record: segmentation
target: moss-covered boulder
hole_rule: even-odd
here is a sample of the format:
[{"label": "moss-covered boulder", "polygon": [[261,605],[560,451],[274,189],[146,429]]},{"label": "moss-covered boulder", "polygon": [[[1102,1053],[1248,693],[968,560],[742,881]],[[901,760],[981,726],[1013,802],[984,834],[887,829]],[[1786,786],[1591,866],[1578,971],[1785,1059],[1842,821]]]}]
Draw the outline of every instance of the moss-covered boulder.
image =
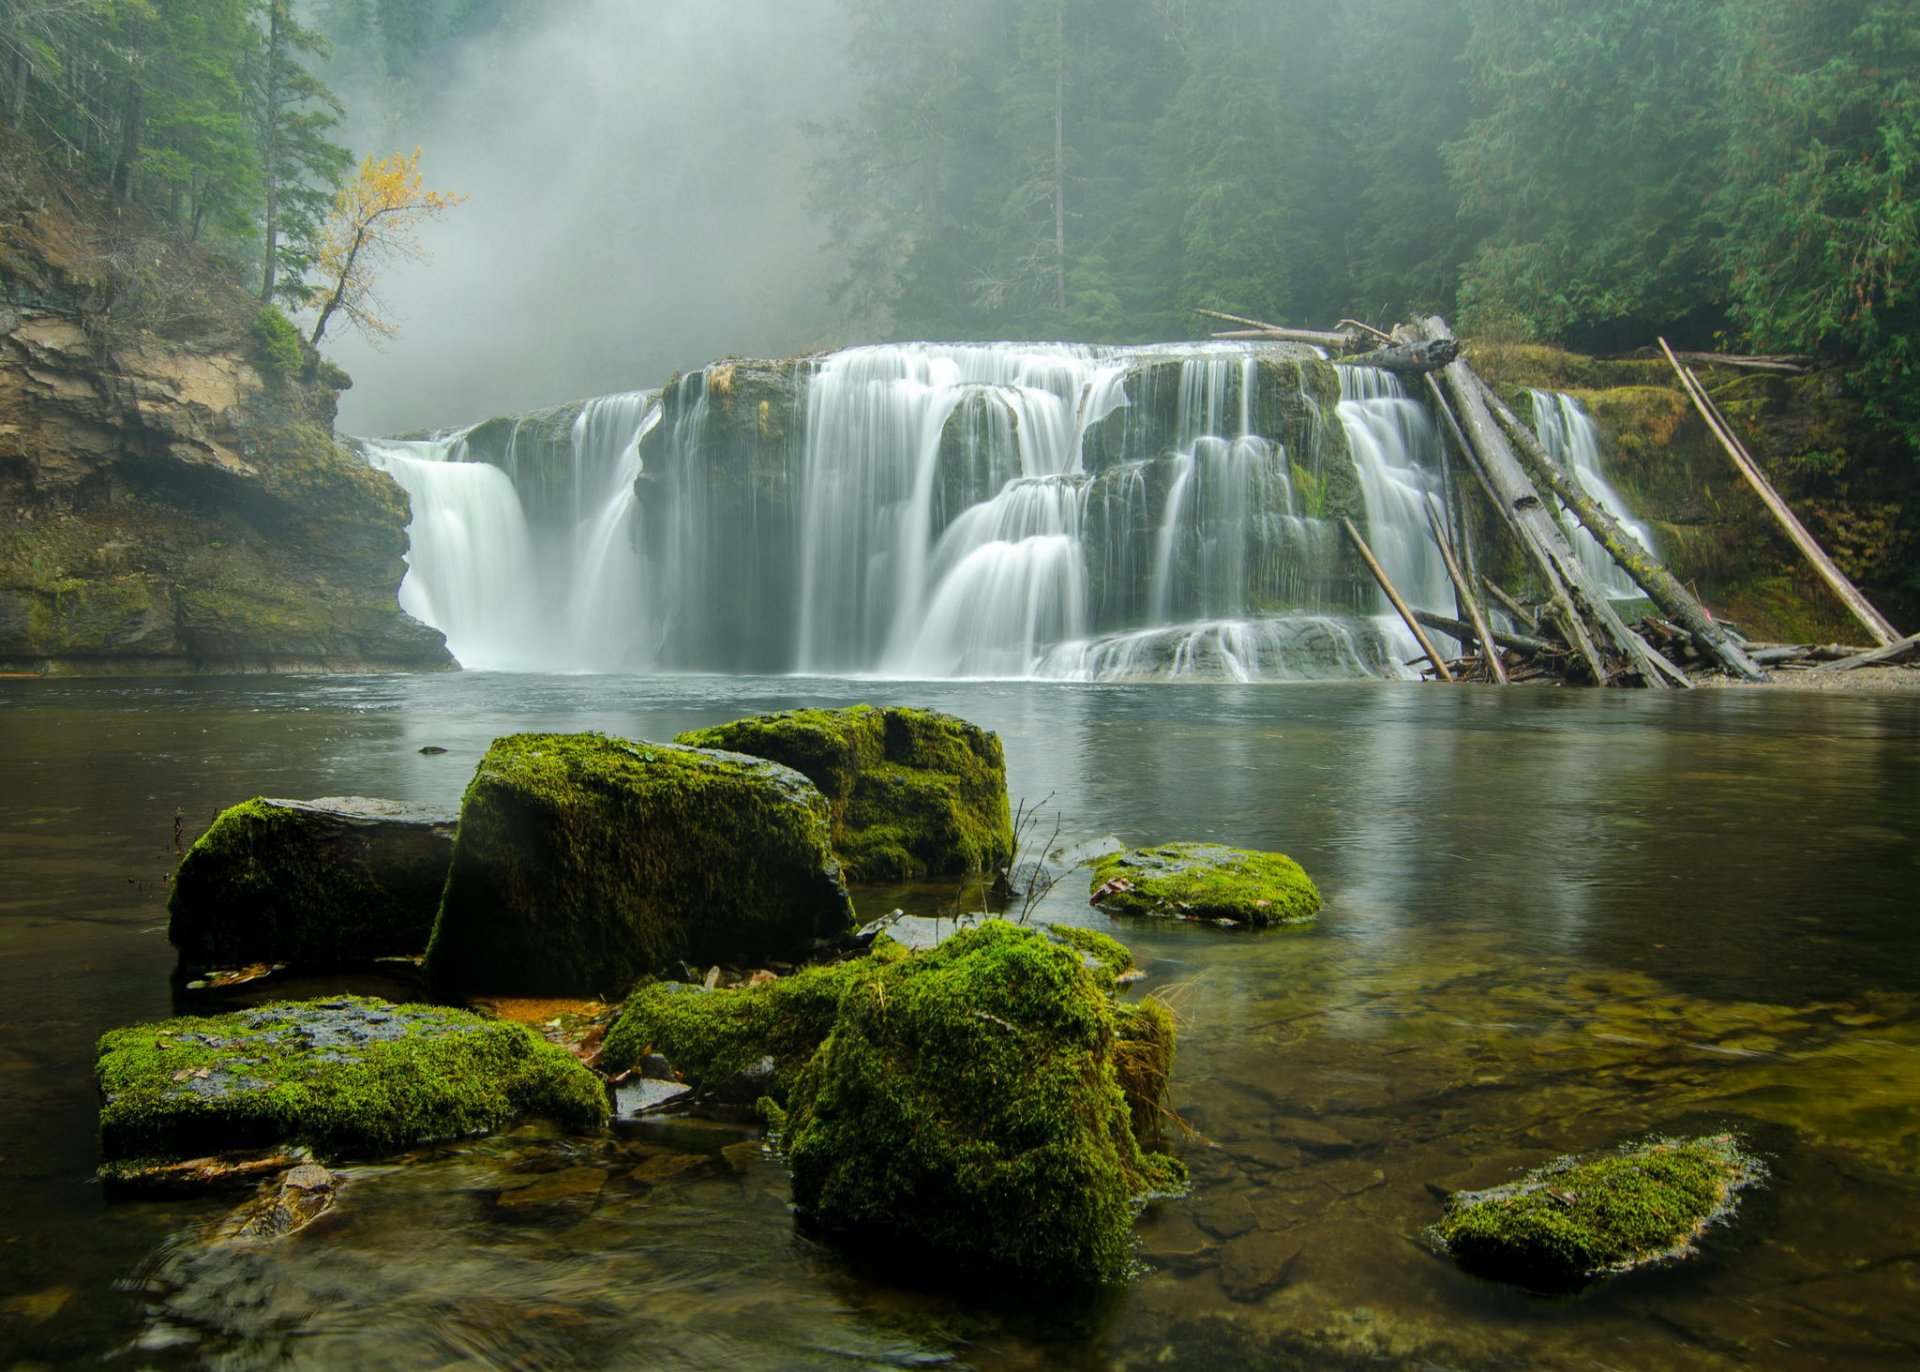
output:
[{"label": "moss-covered boulder", "polygon": [[1283,854],[1236,849],[1209,843],[1174,843],[1103,857],[1093,865],[1092,902],[1109,913],[1150,915],[1224,921],[1256,927],[1311,921],[1321,909],[1321,896],[1311,879],[1297,863]]},{"label": "moss-covered boulder", "polygon": [[496,1129],[525,1114],[549,1118],[575,1129],[595,1128],[606,1120],[604,1089],[576,1058],[517,1025],[488,1020],[466,1011],[349,997],[330,1000],[283,1003],[220,1016],[175,1019],[113,1031],[100,1040],[97,1073],[101,1096],[101,1144],[105,1159],[195,1157],[226,1150],[299,1142],[332,1156],[374,1156],[432,1140],[462,1137]]},{"label": "moss-covered boulder", "polygon": [[615,996],[676,962],[751,964],[797,956],[852,927],[852,907],[829,838],[829,806],[813,783],[789,768],[759,758],[601,736],[536,734],[502,737],[490,747],[464,797],[457,840],[426,967],[434,984],[449,993],[543,996]]},{"label": "moss-covered boulder", "polygon": [[723,749],[771,759],[803,773],[824,793],[830,806],[835,846],[854,879],[879,880],[996,870],[1011,861],[1014,845],[1003,752],[998,736],[962,720],[929,710],[862,705],[840,710],[806,709],[750,718],[679,735],[677,742],[695,747]]},{"label": "moss-covered boulder", "polygon": [[1679,1258],[1689,1254],[1709,1227],[1732,1212],[1738,1192],[1765,1175],[1760,1163],[1743,1153],[1732,1134],[1683,1139],[1659,1139],[1588,1158],[1562,1158],[1503,1187],[1453,1195],[1441,1220],[1429,1232],[1439,1245],[1470,1272],[1537,1290],[1564,1290],[1653,1262]]},{"label": "moss-covered boulder", "polygon": [[935,1255],[939,1261],[1064,1284],[1116,1280],[1128,1270],[1133,1215],[1143,1194],[1184,1185],[1184,1169],[1170,1157],[1141,1150],[1116,1071],[1117,1011],[1101,977],[1078,952],[1037,931],[991,920],[856,980],[841,995],[832,1033],[794,1087],[786,1130],[796,1206],[824,1233]]},{"label": "moss-covered boulder", "polygon": [[267,963],[331,966],[389,956],[418,956],[426,949],[450,861],[457,815],[452,811],[357,796],[306,801],[256,798],[224,810],[184,857],[169,895],[169,937],[186,966],[197,969]]}]

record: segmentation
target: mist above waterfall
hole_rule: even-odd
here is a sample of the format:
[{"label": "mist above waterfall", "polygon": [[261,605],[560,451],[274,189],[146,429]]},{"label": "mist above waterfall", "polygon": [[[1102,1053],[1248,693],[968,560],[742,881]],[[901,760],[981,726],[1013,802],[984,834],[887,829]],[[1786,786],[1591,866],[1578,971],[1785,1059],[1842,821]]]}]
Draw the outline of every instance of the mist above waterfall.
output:
[{"label": "mist above waterfall", "polygon": [[422,145],[428,182],[471,197],[425,235],[432,260],[385,270],[378,293],[401,334],[379,351],[355,336],[335,337],[327,349],[356,379],[342,399],[341,428],[349,432],[388,433],[469,421],[477,416],[658,384],[678,369],[729,353],[790,354],[820,342],[827,283],[837,270],[804,203],[814,152],[799,122],[831,117],[847,98],[844,45],[833,0],[739,0],[720,7],[693,0],[578,0],[541,16],[509,23],[457,49],[443,81],[416,113],[395,111],[390,101],[351,98],[353,73],[342,73],[356,150],[382,152]]}]

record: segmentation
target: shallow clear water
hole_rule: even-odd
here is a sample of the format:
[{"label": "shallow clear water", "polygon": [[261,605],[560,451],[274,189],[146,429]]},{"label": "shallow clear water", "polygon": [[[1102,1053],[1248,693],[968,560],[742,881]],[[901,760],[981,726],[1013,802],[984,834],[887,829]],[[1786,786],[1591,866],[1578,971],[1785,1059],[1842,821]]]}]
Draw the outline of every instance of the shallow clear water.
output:
[{"label": "shallow clear water", "polygon": [[[893,1367],[1511,1366],[1569,1368],[1888,1367],[1920,1358],[1920,1057],[1920,702],[1902,698],[1460,690],[1391,685],[1147,687],[717,679],[463,676],[0,684],[0,1365],[144,1366]],[[216,808],[249,795],[365,794],[451,803],[491,737],[518,729],[589,728],[652,738],[766,709],[863,700],[945,708],[1003,733],[1016,797],[1054,796],[1066,838],[1212,839],[1291,852],[1317,877],[1328,903],[1316,928],[1259,934],[1105,919],[1069,879],[1037,914],[1116,931],[1187,1019],[1175,1081],[1197,1187],[1142,1217],[1142,1276],[1103,1302],[1074,1303],[862,1266],[793,1232],[782,1174],[744,1129],[686,1124],[571,1141],[538,1129],[425,1152],[406,1166],[355,1166],[337,1211],[289,1242],[252,1248],[203,1240],[230,1201],[106,1201],[94,1184],[92,1042],[105,1029],[171,1012],[163,902],[177,808],[189,841]],[[1769,1158],[1775,1179],[1691,1266],[1639,1274],[1579,1297],[1546,1301],[1462,1276],[1421,1242],[1440,1189],[1489,1184],[1553,1156],[1647,1130],[1734,1124]],[[856,893],[863,913],[947,911],[951,893],[923,888]],[[1245,1272],[1282,1281],[1246,1300]]]}]

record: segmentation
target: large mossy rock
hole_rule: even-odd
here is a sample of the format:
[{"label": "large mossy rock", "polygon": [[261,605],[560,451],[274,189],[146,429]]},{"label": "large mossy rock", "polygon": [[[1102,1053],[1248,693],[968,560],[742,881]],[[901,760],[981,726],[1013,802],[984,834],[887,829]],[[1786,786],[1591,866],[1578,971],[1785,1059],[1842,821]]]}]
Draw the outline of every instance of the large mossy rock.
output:
[{"label": "large mossy rock", "polygon": [[925,1254],[944,1265],[957,1264],[1060,1285],[1118,1280],[1130,1264],[1132,1219],[1141,1196],[1185,1184],[1179,1163],[1140,1148],[1114,1062],[1120,1038],[1109,972],[1039,931],[993,920],[962,931],[937,947],[877,968],[843,990],[831,1035],[795,1086],[786,1129],[796,1205],[822,1232]]},{"label": "large mossy rock", "polygon": [[695,747],[723,749],[769,759],[804,773],[823,792],[831,808],[834,845],[856,880],[881,880],[996,870],[1012,860],[1014,844],[1003,750],[998,736],[962,720],[929,710],[862,705],[840,710],[804,709],[751,718],[679,735],[677,742]]},{"label": "large mossy rock", "polygon": [[1312,921],[1322,907],[1319,892],[1304,870],[1288,856],[1203,843],[1174,843],[1106,856],[1094,863],[1093,902],[1108,913],[1151,915],[1222,921],[1256,927]]},{"label": "large mossy rock", "polygon": [[105,1159],[194,1157],[230,1150],[297,1142],[333,1156],[374,1156],[433,1140],[456,1138],[493,1130],[525,1115],[545,1117],[577,1130],[598,1127],[606,1118],[605,1090],[576,1058],[517,1025],[489,1020],[465,1011],[349,997],[330,1000],[286,1003],[220,1016],[175,1019],[113,1031],[100,1040],[97,1071],[102,1100],[100,1128]]},{"label": "large mossy rock", "polygon": [[390,956],[417,956],[426,950],[451,857],[457,816],[453,811],[358,796],[305,801],[256,798],[224,810],[184,857],[169,895],[169,937],[186,966],[197,969],[267,963],[331,966]]},{"label": "large mossy rock", "polygon": [[448,993],[535,996],[613,996],[677,962],[751,964],[798,955],[849,930],[854,913],[829,838],[829,804],[804,775],[760,758],[599,736],[534,734],[501,738],[490,747],[464,797],[453,860],[426,964],[434,985]]},{"label": "large mossy rock", "polygon": [[1739,1191],[1765,1175],[1760,1163],[1744,1154],[1731,1134],[1681,1140],[1659,1139],[1588,1159],[1563,1158],[1501,1188],[1453,1195],[1441,1220],[1429,1231],[1438,1244],[1470,1272],[1537,1290],[1564,1290],[1650,1263],[1687,1256],[1709,1227],[1732,1212]]}]

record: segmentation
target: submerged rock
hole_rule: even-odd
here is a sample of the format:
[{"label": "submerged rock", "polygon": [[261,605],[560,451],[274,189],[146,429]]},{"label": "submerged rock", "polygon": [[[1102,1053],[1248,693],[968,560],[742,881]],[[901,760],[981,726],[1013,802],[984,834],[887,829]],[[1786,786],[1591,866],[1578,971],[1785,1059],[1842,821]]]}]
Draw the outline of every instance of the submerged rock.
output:
[{"label": "submerged rock", "polygon": [[452,811],[358,796],[305,801],[256,798],[223,811],[183,858],[169,897],[169,937],[186,966],[197,969],[279,962],[323,966],[424,953],[450,862],[457,816]]},{"label": "submerged rock", "polygon": [[724,749],[770,759],[807,775],[827,798],[832,818],[834,844],[855,879],[880,880],[995,870],[1011,861],[1014,844],[1002,746],[997,735],[954,717],[919,709],[862,705],[840,710],[804,709],[751,718],[679,735],[678,742],[695,747]]},{"label": "submerged rock", "polygon": [[102,1098],[101,1141],[105,1159],[197,1157],[220,1150],[299,1142],[330,1155],[378,1155],[424,1142],[487,1132],[526,1114],[546,1117],[572,1128],[595,1128],[607,1118],[604,1090],[576,1058],[519,1027],[463,1011],[345,996],[330,1000],[282,1003],[221,1016],[176,1019],[109,1032],[100,1042],[97,1075]]},{"label": "submerged rock", "polygon": [[1205,920],[1220,920],[1256,927],[1307,922],[1318,914],[1322,901],[1315,885],[1300,866],[1286,855],[1237,849],[1207,843],[1175,843],[1103,857],[1094,864],[1091,902],[1110,913],[1169,916]]},{"label": "submerged rock", "polygon": [[261,1193],[229,1217],[222,1227],[222,1237],[249,1239],[273,1239],[284,1238],[305,1228],[333,1207],[339,1191],[340,1180],[325,1168],[310,1162],[292,1168],[275,1181],[262,1188]]},{"label": "submerged rock", "polygon": [[599,736],[528,734],[499,739],[490,747],[463,799],[458,837],[426,967],[436,986],[450,992],[548,996],[616,994],[674,963],[756,965],[770,958],[796,957],[821,939],[840,937],[853,926],[853,910],[829,838],[829,809],[819,791],[799,773],[760,758]]},{"label": "submerged rock", "polygon": [[991,920],[952,936],[946,943],[875,969],[846,988],[827,1042],[796,1082],[786,1128],[796,1206],[824,1232],[938,1255],[938,1259],[1056,1284],[1108,1281],[1123,1277],[1130,1259],[1132,1219],[1141,1196],[1185,1185],[1180,1163],[1139,1147],[1115,1067],[1117,1016],[1105,982],[1076,952],[1033,930]]},{"label": "submerged rock", "polygon": [[1680,1140],[1658,1139],[1587,1159],[1562,1158],[1505,1186],[1453,1195],[1442,1218],[1428,1233],[1467,1271],[1537,1290],[1563,1290],[1651,1263],[1688,1256],[1709,1227],[1732,1212],[1739,1191],[1765,1176],[1761,1163],[1743,1153],[1732,1134]]}]

